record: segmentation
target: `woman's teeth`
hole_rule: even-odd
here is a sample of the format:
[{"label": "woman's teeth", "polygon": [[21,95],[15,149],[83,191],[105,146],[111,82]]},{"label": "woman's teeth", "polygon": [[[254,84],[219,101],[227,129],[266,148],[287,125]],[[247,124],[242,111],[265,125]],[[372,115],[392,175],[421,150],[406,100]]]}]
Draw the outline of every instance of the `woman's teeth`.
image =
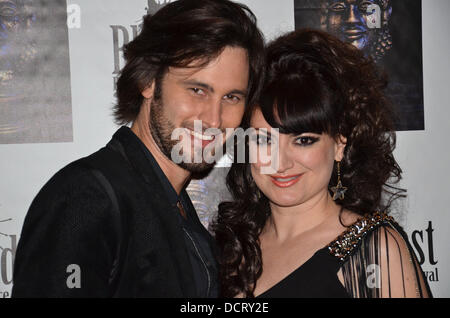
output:
[{"label": "woman's teeth", "polygon": [[287,178],[276,178],[274,179],[280,182],[288,182],[293,180],[299,177],[300,176],[293,176],[295,177]]}]

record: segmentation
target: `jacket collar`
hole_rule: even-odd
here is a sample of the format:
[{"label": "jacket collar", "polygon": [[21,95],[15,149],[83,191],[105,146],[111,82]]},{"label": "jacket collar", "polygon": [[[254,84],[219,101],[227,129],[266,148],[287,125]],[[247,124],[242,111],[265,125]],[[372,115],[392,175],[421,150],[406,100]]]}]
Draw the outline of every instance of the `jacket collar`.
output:
[{"label": "jacket collar", "polygon": [[[159,179],[154,170],[151,164],[150,165],[148,159],[146,156],[142,147],[142,142],[134,133],[128,126],[123,126],[116,131],[110,144],[126,158],[129,163],[138,174],[143,178],[145,182],[149,184],[154,185],[155,180]],[[117,140],[119,143],[118,145]]]},{"label": "jacket collar", "polygon": [[[108,146],[121,153],[131,166],[136,173],[142,178],[147,185],[148,198],[152,201],[152,206],[149,207],[154,214],[158,215],[165,226],[167,237],[172,248],[171,254],[174,256],[175,268],[177,268],[179,281],[184,294],[187,297],[195,295],[195,285],[191,266],[184,239],[184,235],[181,227],[178,221],[178,210],[176,205],[170,204],[159,177],[150,163],[142,147],[140,139],[136,136],[130,128],[123,126],[114,134],[112,139]],[[198,219],[197,215],[194,216]]]}]

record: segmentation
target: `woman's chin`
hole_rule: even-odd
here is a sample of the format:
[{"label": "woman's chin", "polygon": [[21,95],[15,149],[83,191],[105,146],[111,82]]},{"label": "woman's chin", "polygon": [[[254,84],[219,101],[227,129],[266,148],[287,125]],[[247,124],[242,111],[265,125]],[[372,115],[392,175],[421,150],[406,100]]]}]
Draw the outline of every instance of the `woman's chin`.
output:
[{"label": "woman's chin", "polygon": [[300,205],[303,201],[302,198],[297,197],[299,196],[294,197],[286,196],[274,196],[272,197],[268,196],[269,201],[273,204],[282,207],[291,207]]}]

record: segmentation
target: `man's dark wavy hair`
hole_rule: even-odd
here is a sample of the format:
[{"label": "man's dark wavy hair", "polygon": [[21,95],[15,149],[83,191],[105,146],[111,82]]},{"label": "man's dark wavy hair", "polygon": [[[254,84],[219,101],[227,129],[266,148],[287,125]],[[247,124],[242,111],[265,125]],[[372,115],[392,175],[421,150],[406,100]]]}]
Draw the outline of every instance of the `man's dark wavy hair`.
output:
[{"label": "man's dark wavy hair", "polygon": [[247,52],[249,61],[249,77],[247,101],[247,105],[253,103],[262,85],[264,66],[264,38],[256,24],[256,18],[249,8],[244,5],[225,0],[179,0],[170,3],[159,10],[156,14],[144,16],[142,32],[131,42],[124,46],[124,55],[126,62],[118,80],[116,92],[117,104],[114,109],[115,120],[119,124],[125,124],[135,120],[140,110],[143,100],[141,92],[154,81],[160,81],[170,67],[186,67],[195,60],[195,66],[204,66],[221,54],[224,48],[228,46],[244,48]]},{"label": "man's dark wavy hair", "polygon": [[[343,207],[361,215],[376,211],[388,211],[392,201],[405,191],[392,186],[400,180],[402,171],[393,156],[396,140],[390,104],[383,92],[387,84],[385,76],[380,73],[372,60],[365,59],[361,51],[322,31],[300,30],[282,36],[269,45],[267,51],[267,76],[258,107],[262,110],[265,119],[272,127],[280,129],[280,133],[297,135],[305,132],[324,133],[336,138],[340,135],[348,138],[341,166],[341,177],[343,185],[348,187],[344,200],[336,202]],[[247,297],[253,297],[255,285],[262,272],[262,262],[259,236],[270,214],[269,201],[258,189],[252,177],[249,164],[234,163],[227,176],[227,185],[233,197],[233,201],[220,203],[217,220],[211,225],[221,252],[221,272],[222,296],[231,297],[241,294]],[[330,183],[330,187],[336,184],[337,174],[335,166]],[[248,121],[243,124],[244,128],[250,126]]]}]

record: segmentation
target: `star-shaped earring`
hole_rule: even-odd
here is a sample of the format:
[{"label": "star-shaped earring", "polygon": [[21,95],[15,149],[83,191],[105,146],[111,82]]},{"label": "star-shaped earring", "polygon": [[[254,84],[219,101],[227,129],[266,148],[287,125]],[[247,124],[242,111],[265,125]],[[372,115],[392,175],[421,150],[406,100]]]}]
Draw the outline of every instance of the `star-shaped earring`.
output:
[{"label": "star-shaped earring", "polygon": [[340,180],[339,180],[337,185],[331,188],[334,194],[333,195],[333,200],[343,200],[345,197],[345,195],[344,195],[347,190],[347,187],[344,187],[341,182]]},{"label": "star-shaped earring", "polygon": [[336,186],[332,187],[331,186],[331,191],[333,191],[333,200],[343,200],[345,197],[345,192],[347,191],[347,187],[345,187],[342,185],[340,172],[340,162],[337,162],[337,167],[338,181]]}]

